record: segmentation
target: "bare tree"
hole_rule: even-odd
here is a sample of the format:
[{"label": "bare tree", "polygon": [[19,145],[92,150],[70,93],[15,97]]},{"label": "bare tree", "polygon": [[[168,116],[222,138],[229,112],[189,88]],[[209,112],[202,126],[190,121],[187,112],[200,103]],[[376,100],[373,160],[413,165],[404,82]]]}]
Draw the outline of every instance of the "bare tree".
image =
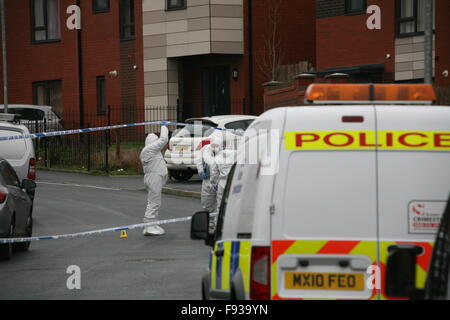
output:
[{"label": "bare tree", "polygon": [[262,51],[256,53],[256,62],[260,70],[268,81],[277,81],[277,71],[283,59],[282,48],[282,39],[280,34],[279,25],[281,16],[280,13],[283,0],[265,0],[267,3],[266,10],[266,24],[265,29],[266,31],[263,36],[264,43]]}]

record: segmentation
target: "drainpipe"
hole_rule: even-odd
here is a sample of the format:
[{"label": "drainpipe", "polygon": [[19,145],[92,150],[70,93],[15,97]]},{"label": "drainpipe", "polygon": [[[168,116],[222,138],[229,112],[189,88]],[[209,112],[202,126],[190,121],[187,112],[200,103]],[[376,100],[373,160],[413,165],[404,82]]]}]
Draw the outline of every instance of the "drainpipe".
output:
[{"label": "drainpipe", "polygon": [[424,82],[428,84],[432,84],[433,76],[433,6],[432,1],[425,1],[425,17],[424,21],[425,27],[425,76]]},{"label": "drainpipe", "polygon": [[[84,128],[84,99],[83,76],[83,66],[82,43],[82,30],[81,28],[77,30],[77,48],[78,68],[79,90],[79,114],[80,128]],[[77,0],[77,5],[81,10],[81,0]]]},{"label": "drainpipe", "polygon": [[8,83],[7,62],[6,39],[6,30],[5,15],[5,11],[4,0],[0,0],[1,29],[2,43],[2,57],[3,80],[4,102],[4,113],[8,113]]},{"label": "drainpipe", "polygon": [[248,81],[249,91],[248,89],[249,95],[249,113],[252,114],[254,113],[254,109],[253,105],[254,101],[253,96],[253,82],[254,84],[253,75],[253,14],[252,9],[253,11],[253,5],[252,0],[248,0],[248,17],[247,15],[248,23],[248,64],[249,62],[248,71]]}]

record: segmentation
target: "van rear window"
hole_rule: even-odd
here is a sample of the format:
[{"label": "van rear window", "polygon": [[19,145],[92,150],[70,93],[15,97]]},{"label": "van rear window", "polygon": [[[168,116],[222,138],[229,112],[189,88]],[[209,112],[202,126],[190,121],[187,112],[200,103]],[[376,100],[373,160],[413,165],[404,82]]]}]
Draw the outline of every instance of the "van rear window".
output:
[{"label": "van rear window", "polygon": [[[26,153],[27,149],[26,141],[22,139],[17,140],[5,141],[0,141],[0,157],[9,160],[19,160],[23,158]],[[22,134],[22,132],[8,130],[0,128],[0,137],[10,136],[14,136]]]}]

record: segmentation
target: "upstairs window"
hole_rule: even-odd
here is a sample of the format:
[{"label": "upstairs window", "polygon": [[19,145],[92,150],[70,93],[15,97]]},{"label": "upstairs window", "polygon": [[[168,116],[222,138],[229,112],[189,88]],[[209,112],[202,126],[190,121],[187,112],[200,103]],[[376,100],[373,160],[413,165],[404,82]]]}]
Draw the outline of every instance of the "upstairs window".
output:
[{"label": "upstairs window", "polygon": [[60,9],[59,0],[31,0],[32,8],[32,38],[33,42],[43,42],[56,41],[60,39]]},{"label": "upstairs window", "polygon": [[346,14],[364,14],[366,13],[367,7],[366,0],[346,0]]},{"label": "upstairs window", "polygon": [[93,0],[93,7],[94,13],[100,13],[109,12],[110,6],[110,0]]},{"label": "upstairs window", "polygon": [[167,10],[174,10],[185,9],[186,7],[186,0],[167,0]]},{"label": "upstairs window", "polygon": [[120,32],[122,40],[131,40],[135,39],[135,23],[134,4],[134,0],[120,0]]},{"label": "upstairs window", "polygon": [[[424,33],[425,28],[424,22],[425,18],[425,2],[430,0],[398,0],[398,32],[399,36],[411,36]],[[435,12],[435,4],[434,0],[433,1],[433,12]],[[434,20],[435,14],[433,14],[433,27],[434,29],[435,18]]]}]

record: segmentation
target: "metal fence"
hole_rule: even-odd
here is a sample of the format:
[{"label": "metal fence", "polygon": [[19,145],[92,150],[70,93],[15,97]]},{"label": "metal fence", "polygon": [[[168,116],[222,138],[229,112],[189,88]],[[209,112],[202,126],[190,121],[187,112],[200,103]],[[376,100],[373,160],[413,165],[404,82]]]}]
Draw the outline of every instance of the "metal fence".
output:
[{"label": "metal fence", "polygon": [[[145,138],[148,132],[159,132],[159,126],[140,126],[134,127],[73,135],[39,138],[34,140],[38,166],[50,168],[60,168],[91,171],[96,170],[106,171],[123,170],[140,173],[139,153],[144,145]],[[44,120],[36,121],[22,122],[32,133],[57,131],[84,128],[90,128],[138,122],[166,120],[171,121],[182,121],[178,106],[147,106],[143,107],[129,106],[108,106],[104,114],[92,113],[85,113],[82,120],[79,114],[66,112],[60,117],[55,114],[46,114]]]}]

